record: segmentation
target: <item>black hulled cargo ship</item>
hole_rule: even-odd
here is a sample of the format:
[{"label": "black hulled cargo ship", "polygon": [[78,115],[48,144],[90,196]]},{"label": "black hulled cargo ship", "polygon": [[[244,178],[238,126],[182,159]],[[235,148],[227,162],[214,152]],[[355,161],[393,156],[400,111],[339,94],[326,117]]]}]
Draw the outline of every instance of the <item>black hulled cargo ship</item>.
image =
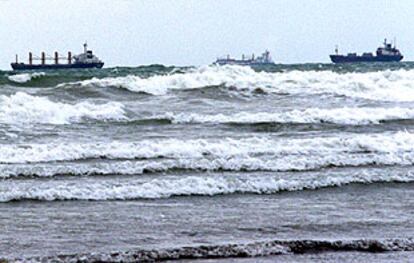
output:
[{"label": "black hulled cargo ship", "polygon": [[[92,50],[87,50],[87,45],[85,42],[84,47],[84,52],[78,55],[72,56],[72,52],[68,52],[68,56],[66,57],[59,56],[58,52],[55,52],[54,56],[46,56],[45,52],[41,52],[41,57],[34,57],[30,51],[29,56],[29,64],[19,62],[16,54],[16,62],[11,64],[12,70],[36,70],[59,69],[69,69],[92,68],[101,68],[105,65],[100,59],[93,54]],[[32,63],[37,60],[41,62],[39,64]],[[45,62],[52,59],[53,63],[47,63]],[[60,63],[61,59],[65,61],[65,63]]]},{"label": "black hulled cargo ship", "polygon": [[378,48],[375,55],[372,53],[363,53],[362,55],[358,55],[355,53],[350,53],[346,55],[342,55],[338,54],[338,50],[336,47],[335,54],[330,56],[332,63],[341,63],[374,62],[398,62],[402,60],[403,56],[400,51],[396,47],[396,45],[392,46],[392,44],[387,42],[386,38],[384,41],[384,46]]}]

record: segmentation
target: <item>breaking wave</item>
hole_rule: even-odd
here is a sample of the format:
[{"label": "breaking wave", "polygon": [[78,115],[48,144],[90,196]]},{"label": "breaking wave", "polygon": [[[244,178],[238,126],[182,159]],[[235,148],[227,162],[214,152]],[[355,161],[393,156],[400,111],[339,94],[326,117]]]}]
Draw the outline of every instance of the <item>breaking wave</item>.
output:
[{"label": "breaking wave", "polygon": [[13,82],[23,84],[21,83],[26,83],[32,80],[33,79],[39,78],[46,75],[44,72],[37,72],[33,73],[26,73],[11,75],[8,76],[8,79]]},{"label": "breaking wave", "polygon": [[157,65],[146,65],[148,66],[128,67],[122,67],[98,69],[85,69],[77,70],[79,69],[61,70],[57,69],[55,70],[48,70],[44,72],[25,72],[21,73],[11,72],[4,72],[0,76],[0,84],[10,84],[14,86],[49,87],[55,87],[56,85],[90,79],[94,77],[98,78],[113,77],[121,77],[129,75],[138,75],[144,78],[156,75],[161,75],[184,72],[187,70],[187,67],[181,67]]},{"label": "breaking wave", "polygon": [[148,250],[140,249],[136,250],[101,253],[63,255],[22,259],[18,259],[15,261],[46,262],[155,262],[175,260],[189,260],[219,258],[237,258],[260,257],[288,254],[320,253],[333,252],[347,252],[351,251],[360,252],[380,253],[394,251],[414,251],[414,240],[409,237],[404,239],[366,239],[324,240],[281,240],[263,241],[240,244],[227,244],[213,245],[191,246]]},{"label": "breaking wave", "polygon": [[204,158],[209,159],[239,157],[264,157],[269,156],[273,158],[294,155],[298,158],[302,155],[311,155],[315,157],[319,155],[333,155],[341,153],[370,153],[385,154],[410,152],[414,151],[414,134],[407,132],[399,132],[392,134],[380,134],[366,135],[358,134],[339,137],[317,137],[310,139],[289,139],[283,138],[273,139],[265,137],[259,137],[240,139],[202,139],[188,140],[170,139],[148,140],[136,142],[119,142],[115,141],[107,143],[61,143],[17,145],[2,145],[0,156],[0,163],[15,163],[38,162],[63,161],[77,160],[97,158],[118,159],[184,158]]},{"label": "breaking wave", "polygon": [[38,175],[31,167],[21,168],[15,167],[13,171],[7,164],[22,164],[75,161],[80,160],[92,160],[111,159],[115,161],[126,161],[120,165],[107,162],[106,166],[96,166],[92,168],[83,167],[78,173],[76,165],[61,171],[57,165],[51,170],[45,170],[46,176],[61,173],[66,174],[131,174],[147,172],[159,172],[179,169],[209,171],[299,171],[315,170],[328,167],[351,167],[371,165],[379,166],[402,165],[412,165],[414,161],[414,134],[406,132],[399,132],[392,134],[381,134],[365,135],[357,134],[334,137],[317,137],[310,139],[292,139],[284,138],[274,139],[262,137],[239,139],[200,139],[188,140],[170,139],[148,140],[137,142],[81,143],[17,144],[1,145],[0,160],[3,176],[8,177],[20,174],[35,175],[43,176],[42,169],[38,170]]},{"label": "breaking wave", "polygon": [[80,121],[84,118],[98,120],[125,120],[126,118],[124,109],[122,104],[115,102],[111,102],[103,104],[93,104],[89,102],[82,102],[75,104],[69,104],[51,101],[46,97],[41,97],[33,96],[23,92],[18,92],[10,96],[0,95],[0,123],[13,124],[37,123],[46,124],[67,124]]},{"label": "breaking wave", "polygon": [[247,177],[239,176],[188,176],[184,177],[176,176],[167,176],[150,180],[138,178],[133,180],[114,180],[110,178],[106,180],[97,180],[93,178],[85,178],[81,180],[60,180],[31,182],[31,180],[25,181],[4,181],[0,187],[0,202],[32,200],[47,201],[70,200],[125,200],[169,198],[175,196],[189,196],[196,195],[209,196],[233,194],[239,193],[246,194],[273,194],[285,191],[293,191],[312,190],[329,187],[337,187],[350,184],[397,183],[414,183],[414,175],[409,172],[404,174],[388,174],[364,173],[333,175],[311,175],[294,178],[287,178],[272,176],[251,176]]},{"label": "breaking wave", "polygon": [[245,112],[233,114],[222,114],[206,115],[194,113],[168,113],[162,116],[157,117],[154,119],[165,119],[177,124],[200,123],[249,124],[266,123],[331,123],[349,125],[354,125],[377,124],[384,121],[414,119],[414,109],[410,108],[405,108],[395,107],[393,108],[339,108],[327,109],[311,108],[300,110],[294,110],[282,112],[276,112],[272,113],[266,112]]},{"label": "breaking wave", "polygon": [[97,78],[61,85],[69,85],[123,88],[135,92],[142,92],[155,95],[163,95],[173,90],[182,90],[197,89],[214,86],[223,86],[248,93],[258,91],[266,93],[287,94],[330,94],[364,99],[384,101],[414,101],[414,77],[413,70],[402,70],[359,73],[338,73],[331,71],[293,71],[273,73],[265,72],[257,72],[248,67],[230,66],[208,66],[195,69],[191,69],[184,73],[166,75],[143,78],[133,75],[122,77]]}]

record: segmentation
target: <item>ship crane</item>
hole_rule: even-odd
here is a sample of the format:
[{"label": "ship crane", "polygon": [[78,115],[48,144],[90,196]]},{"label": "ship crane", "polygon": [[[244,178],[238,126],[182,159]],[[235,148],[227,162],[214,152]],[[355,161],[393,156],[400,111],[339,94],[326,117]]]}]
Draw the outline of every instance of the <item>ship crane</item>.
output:
[{"label": "ship crane", "polygon": [[[41,52],[41,56],[34,56],[32,52],[29,52],[28,64],[19,62],[18,55],[16,55],[16,59],[15,63],[11,63],[12,68],[15,70],[22,70],[45,69],[58,69],[81,68],[102,68],[104,64],[99,58],[94,55],[92,50],[88,50],[87,42],[85,42],[83,46],[84,48],[84,52],[78,55],[72,56],[72,52],[68,51],[67,56],[61,56],[56,50],[53,55],[46,54],[45,52]],[[63,60],[66,60],[66,63],[59,63]],[[32,63],[35,61],[40,61],[40,63]],[[49,61],[53,61],[53,63],[46,63]]]},{"label": "ship crane", "polygon": [[[42,52],[40,57],[36,55],[33,55],[33,53],[29,51],[28,58],[29,65],[33,65],[33,61],[41,61],[42,66],[43,65],[46,64],[46,61],[53,61],[56,63],[54,64],[59,64],[59,60],[62,59],[67,60],[69,65],[70,63],[71,65],[72,57],[72,52],[68,51],[68,56],[59,56],[59,53],[57,52],[54,53],[54,55],[50,55],[45,53],[46,52]],[[20,63],[18,61],[18,55],[16,55],[16,63]]]},{"label": "ship crane", "polygon": [[249,55],[242,54],[242,55],[241,59],[230,58],[230,54],[229,56],[228,54],[226,58],[217,58],[217,59],[214,63],[214,64],[221,65],[234,65],[251,66],[270,65],[274,65],[274,63],[271,58],[270,53],[267,49],[266,51],[259,56],[256,56],[253,52],[251,56]]}]

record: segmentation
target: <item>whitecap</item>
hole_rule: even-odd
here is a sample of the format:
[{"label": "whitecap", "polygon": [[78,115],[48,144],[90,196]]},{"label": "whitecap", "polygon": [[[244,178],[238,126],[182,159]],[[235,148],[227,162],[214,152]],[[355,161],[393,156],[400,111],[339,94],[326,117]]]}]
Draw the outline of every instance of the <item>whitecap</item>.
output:
[{"label": "whitecap", "polygon": [[175,123],[181,124],[202,123],[236,123],[243,124],[266,123],[331,123],[349,125],[379,124],[382,121],[409,119],[414,119],[414,108],[393,107],[387,108],[358,108],[344,107],[342,108],[335,108],[327,109],[315,108],[299,109],[276,112],[241,112],[233,114],[209,114],[187,113],[166,113],[165,115],[155,116],[154,119],[167,119]]},{"label": "whitecap", "polygon": [[23,92],[18,92],[9,96],[4,95],[0,96],[0,123],[20,125],[21,124],[33,123],[52,124],[68,124],[74,122],[79,122],[83,119],[86,118],[98,120],[126,120],[125,112],[121,103],[115,102],[110,102],[103,104],[95,104],[87,101],[74,104],[70,104],[59,102],[54,102],[45,97],[33,96]]},{"label": "whitecap", "polygon": [[136,92],[143,92],[155,95],[164,95],[171,91],[178,90],[198,89],[213,86],[222,86],[234,89],[247,94],[260,90],[265,93],[290,94],[330,94],[355,98],[384,101],[414,101],[414,77],[413,70],[406,70],[384,71],[360,73],[338,73],[330,71],[292,71],[272,73],[268,72],[257,72],[248,67],[232,66],[206,66],[195,69],[191,69],[184,73],[154,76],[147,78],[131,75],[125,77],[97,78],[71,83],[61,84],[60,86],[74,85],[83,86],[112,87],[121,88]]},{"label": "whitecap", "polygon": [[270,175],[242,177],[236,176],[177,176],[144,180],[98,180],[94,179],[82,180],[49,180],[33,182],[11,180],[5,181],[0,185],[0,202],[7,202],[15,200],[43,200],[47,201],[64,200],[123,200],[168,198],[174,196],[183,196],[200,195],[209,196],[240,193],[255,194],[273,194],[285,191],[298,191],[331,187],[337,187],[354,183],[362,183],[366,184],[395,182],[404,183],[414,182],[414,175],[410,173],[402,174],[370,173],[368,174],[347,174],[341,176],[329,175],[317,175],[287,179]]},{"label": "whitecap", "polygon": [[20,74],[10,75],[8,77],[9,80],[18,83],[25,83],[31,81],[32,79],[41,77],[47,75],[43,72],[36,72],[34,73],[24,73]]},{"label": "whitecap", "polygon": [[389,165],[398,164],[404,165],[414,163],[414,134],[407,132],[399,132],[395,133],[371,134],[340,134],[333,136],[306,138],[275,138],[267,137],[204,139],[151,139],[133,142],[112,141],[108,142],[53,142],[45,144],[1,144],[0,163],[29,163],[79,160],[101,158],[131,160],[137,159],[148,160],[167,160],[177,162],[177,168],[211,170],[223,169],[228,170],[292,170],[315,169],[328,165],[339,166],[348,165],[352,166],[377,163]]}]

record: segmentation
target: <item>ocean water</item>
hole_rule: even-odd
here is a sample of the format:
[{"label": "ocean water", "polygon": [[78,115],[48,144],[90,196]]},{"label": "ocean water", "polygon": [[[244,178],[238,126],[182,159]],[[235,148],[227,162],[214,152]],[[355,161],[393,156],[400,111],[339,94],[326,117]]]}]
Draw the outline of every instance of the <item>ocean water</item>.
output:
[{"label": "ocean water", "polygon": [[131,262],[135,261],[222,262],[302,262],[317,261],[340,262],[408,262],[414,255],[414,65],[409,63],[385,64],[336,65],[326,64],[281,65],[259,68],[231,66],[173,67],[157,65],[128,68],[33,72],[0,71],[0,257],[12,261],[48,262],[99,261]]}]

